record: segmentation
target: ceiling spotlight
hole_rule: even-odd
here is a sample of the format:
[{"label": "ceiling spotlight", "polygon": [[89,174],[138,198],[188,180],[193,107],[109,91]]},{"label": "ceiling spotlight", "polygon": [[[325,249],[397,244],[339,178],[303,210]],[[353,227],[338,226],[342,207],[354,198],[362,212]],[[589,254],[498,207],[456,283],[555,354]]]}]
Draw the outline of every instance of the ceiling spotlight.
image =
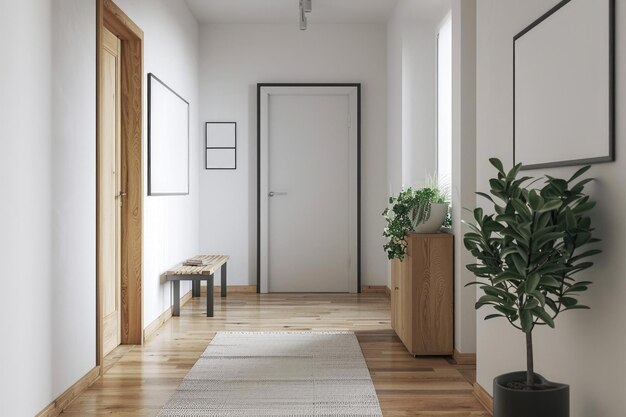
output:
[{"label": "ceiling spotlight", "polygon": [[300,16],[300,30],[306,30],[307,28],[307,17],[306,13],[310,13],[312,10],[312,0],[299,0]]}]

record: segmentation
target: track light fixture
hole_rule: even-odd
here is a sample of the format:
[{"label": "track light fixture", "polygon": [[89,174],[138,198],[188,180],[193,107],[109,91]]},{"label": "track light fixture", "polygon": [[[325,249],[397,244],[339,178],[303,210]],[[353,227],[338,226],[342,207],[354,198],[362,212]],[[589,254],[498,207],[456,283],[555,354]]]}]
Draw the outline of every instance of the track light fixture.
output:
[{"label": "track light fixture", "polygon": [[300,30],[306,30],[308,25],[307,17],[307,13],[310,13],[312,10],[312,0],[299,0],[300,16]]}]

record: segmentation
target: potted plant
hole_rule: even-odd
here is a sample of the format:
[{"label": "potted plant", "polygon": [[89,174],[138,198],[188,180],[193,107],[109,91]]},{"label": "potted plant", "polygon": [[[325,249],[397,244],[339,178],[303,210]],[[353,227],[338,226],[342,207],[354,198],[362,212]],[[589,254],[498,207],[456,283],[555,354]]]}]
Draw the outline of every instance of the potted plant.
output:
[{"label": "potted plant", "polygon": [[[514,327],[525,334],[527,367],[526,371],[509,373],[496,377],[493,382],[494,398],[494,417],[569,417],[569,385],[551,382],[534,372],[533,359],[533,329],[545,325],[554,328],[556,319],[563,311],[589,308],[578,302],[577,298],[592,282],[575,280],[574,275],[593,266],[588,258],[601,252],[596,249],[586,249],[587,245],[600,241],[593,237],[589,211],[596,205],[584,192],[584,187],[592,178],[578,180],[590,167],[583,167],[567,180],[547,176],[536,180],[530,177],[518,177],[521,163],[506,173],[500,160],[494,158],[489,160],[497,171],[497,177],[490,180],[490,194],[476,193],[488,200],[493,207],[493,214],[485,214],[481,208],[474,209],[475,224],[470,224],[472,231],[464,235],[464,245],[478,261],[466,267],[480,280],[467,285],[478,285],[483,294],[476,303],[476,309],[490,305],[495,311],[484,319],[504,318]],[[542,180],[539,187],[533,185]]]},{"label": "potted plant", "polygon": [[388,226],[384,229],[383,236],[388,239],[384,247],[389,259],[396,259],[403,260],[406,253],[407,243],[405,239],[408,232],[425,233],[436,233],[449,218],[448,211],[448,199],[445,190],[437,184],[435,180],[430,179],[426,187],[416,190],[409,188],[399,193],[397,197],[389,197],[390,206],[384,210],[383,214]]}]

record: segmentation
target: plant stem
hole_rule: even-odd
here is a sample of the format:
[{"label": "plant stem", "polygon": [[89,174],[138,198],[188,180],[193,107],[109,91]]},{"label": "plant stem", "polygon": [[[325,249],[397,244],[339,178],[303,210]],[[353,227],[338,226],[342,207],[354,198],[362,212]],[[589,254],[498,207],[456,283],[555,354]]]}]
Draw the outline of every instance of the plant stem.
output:
[{"label": "plant stem", "polygon": [[529,388],[534,386],[534,369],[533,354],[533,350],[532,331],[526,332],[526,341],[527,363],[527,373],[526,384]]}]

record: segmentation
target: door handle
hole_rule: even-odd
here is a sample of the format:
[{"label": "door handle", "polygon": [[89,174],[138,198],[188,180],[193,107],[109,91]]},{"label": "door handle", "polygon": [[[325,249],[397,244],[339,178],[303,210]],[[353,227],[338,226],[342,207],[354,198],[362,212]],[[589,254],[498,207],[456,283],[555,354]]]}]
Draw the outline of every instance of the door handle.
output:
[{"label": "door handle", "polygon": [[287,195],[289,193],[285,192],[275,192],[271,191],[268,193],[268,197],[281,196]]}]

